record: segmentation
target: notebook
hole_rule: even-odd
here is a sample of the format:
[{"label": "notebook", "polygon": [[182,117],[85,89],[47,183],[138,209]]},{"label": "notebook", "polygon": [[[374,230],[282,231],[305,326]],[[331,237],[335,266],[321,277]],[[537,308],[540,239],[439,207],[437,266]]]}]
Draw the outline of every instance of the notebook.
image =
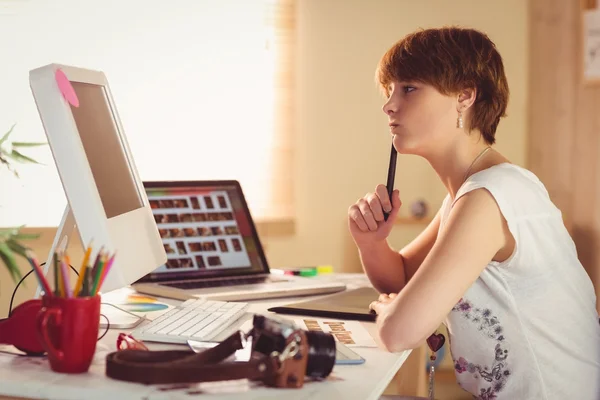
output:
[{"label": "notebook", "polygon": [[364,287],[356,289],[350,290],[339,293],[318,298],[318,299],[294,303],[283,306],[269,308],[269,311],[284,314],[302,315],[320,317],[334,318],[348,320],[374,321],[376,317],[375,313],[370,311],[369,307],[370,303],[378,299],[379,295],[378,291],[371,287]]}]

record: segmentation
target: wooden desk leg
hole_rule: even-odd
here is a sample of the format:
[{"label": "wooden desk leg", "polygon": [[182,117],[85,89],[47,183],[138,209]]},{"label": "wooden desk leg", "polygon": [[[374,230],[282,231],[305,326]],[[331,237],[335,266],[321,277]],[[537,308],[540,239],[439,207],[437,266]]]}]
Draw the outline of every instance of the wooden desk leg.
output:
[{"label": "wooden desk leg", "polygon": [[427,396],[427,389],[426,352],[426,346],[425,344],[413,350],[398,372],[383,393],[389,395],[418,396]]}]

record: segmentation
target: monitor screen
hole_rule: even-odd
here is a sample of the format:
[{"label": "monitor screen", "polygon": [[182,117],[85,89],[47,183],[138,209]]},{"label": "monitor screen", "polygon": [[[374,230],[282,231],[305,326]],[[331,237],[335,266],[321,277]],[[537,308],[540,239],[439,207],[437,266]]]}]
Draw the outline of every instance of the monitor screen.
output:
[{"label": "monitor screen", "polygon": [[135,183],[120,137],[114,114],[112,110],[104,86],[72,81],[72,86],[80,102],[80,107],[70,106],[98,192],[108,219],[143,207],[142,199]]},{"label": "monitor screen", "polygon": [[266,268],[261,257],[262,252],[245,203],[238,187],[232,186],[157,187],[145,188],[148,198],[167,256],[167,263],[160,267],[139,282],[151,281],[227,276],[233,274],[264,272]]}]

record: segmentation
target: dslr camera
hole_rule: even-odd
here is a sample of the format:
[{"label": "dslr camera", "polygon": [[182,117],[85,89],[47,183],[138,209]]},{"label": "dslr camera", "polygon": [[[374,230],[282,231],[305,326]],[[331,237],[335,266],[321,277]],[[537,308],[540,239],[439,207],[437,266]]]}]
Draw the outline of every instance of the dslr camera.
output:
[{"label": "dslr camera", "polygon": [[284,320],[275,316],[267,316],[255,314],[253,318],[253,327],[247,336],[252,337],[251,352],[254,357],[264,357],[279,358],[279,370],[265,379],[264,383],[271,386],[283,388],[298,388],[302,387],[306,378],[320,380],[326,378],[331,372],[335,363],[336,347],[334,337],[329,333],[299,329],[293,322]]}]

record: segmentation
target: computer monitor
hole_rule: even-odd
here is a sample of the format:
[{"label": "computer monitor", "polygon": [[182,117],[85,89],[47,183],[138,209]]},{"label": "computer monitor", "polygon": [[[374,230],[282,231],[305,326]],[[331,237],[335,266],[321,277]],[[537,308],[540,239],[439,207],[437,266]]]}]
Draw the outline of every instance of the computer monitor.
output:
[{"label": "computer monitor", "polygon": [[[47,274],[55,250],[65,250],[76,225],[83,246],[93,242],[94,250],[103,249],[112,253],[116,252],[116,257],[102,287],[103,292],[127,286],[165,263],[166,255],[143,185],[135,166],[106,77],[103,72],[64,65],[51,64],[30,71],[30,85],[67,200],[67,205],[44,269]],[[38,287],[36,298],[41,294]]]}]

